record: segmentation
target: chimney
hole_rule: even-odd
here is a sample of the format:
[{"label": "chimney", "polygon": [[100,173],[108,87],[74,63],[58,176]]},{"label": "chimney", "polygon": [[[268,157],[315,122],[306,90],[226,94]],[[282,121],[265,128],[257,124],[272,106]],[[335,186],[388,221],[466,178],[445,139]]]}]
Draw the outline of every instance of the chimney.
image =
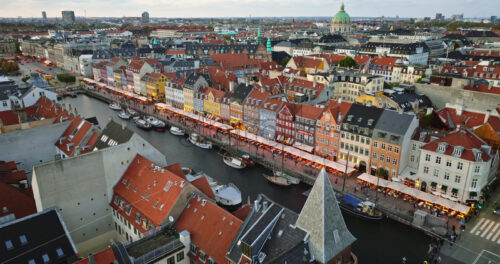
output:
[{"label": "chimney", "polygon": [[457,102],[456,113],[459,117],[460,116],[463,114],[463,100],[461,99],[457,99]]},{"label": "chimney", "polygon": [[492,90],[491,89],[493,85],[492,81],[491,83],[490,81],[488,85],[488,90]]},{"label": "chimney", "polygon": [[487,123],[488,120],[491,114],[491,110],[488,109],[486,112],[485,116],[484,121],[483,123]]}]

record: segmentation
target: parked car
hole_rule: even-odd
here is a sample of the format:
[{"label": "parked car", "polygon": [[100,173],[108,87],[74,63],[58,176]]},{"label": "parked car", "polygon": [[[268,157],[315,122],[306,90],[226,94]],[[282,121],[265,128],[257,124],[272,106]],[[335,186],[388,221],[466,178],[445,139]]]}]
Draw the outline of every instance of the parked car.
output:
[{"label": "parked car", "polygon": [[495,209],[493,209],[493,214],[500,215],[500,204],[498,207],[497,205]]}]

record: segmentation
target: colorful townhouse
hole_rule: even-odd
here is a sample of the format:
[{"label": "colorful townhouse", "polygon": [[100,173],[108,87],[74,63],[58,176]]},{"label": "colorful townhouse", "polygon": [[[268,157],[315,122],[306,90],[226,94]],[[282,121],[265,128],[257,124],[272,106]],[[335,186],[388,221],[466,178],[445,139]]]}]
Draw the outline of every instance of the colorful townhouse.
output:
[{"label": "colorful townhouse", "polygon": [[166,76],[160,73],[152,72],[154,73],[146,73],[142,79],[145,84],[146,88],[146,93],[148,98],[154,101],[163,101],[165,97],[165,86],[167,82],[167,80]]},{"label": "colorful townhouse", "polygon": [[201,73],[192,73],[186,80],[183,85],[184,105],[183,110],[190,113],[195,113],[194,102],[194,98],[196,93],[198,92],[199,88],[203,86],[208,87],[211,85],[210,81],[210,77],[208,74],[200,72]]},{"label": "colorful townhouse", "polygon": [[268,139],[275,140],[276,136],[276,129],[277,115],[281,108],[283,103],[282,98],[278,97],[268,97],[260,106],[259,118],[260,118],[258,135],[259,135]]},{"label": "colorful townhouse", "polygon": [[243,106],[243,130],[247,131],[254,134],[258,134],[259,129],[260,117],[259,118],[260,111],[260,107],[263,101],[265,101],[269,95],[269,92],[262,89],[254,89],[248,96],[245,100]]},{"label": "colorful townhouse", "polygon": [[287,102],[285,102],[279,111],[277,115],[276,128],[276,141],[284,143],[290,145],[295,141],[295,115],[299,108],[298,104]]},{"label": "colorful townhouse", "polygon": [[357,167],[360,172],[370,171],[372,136],[377,122],[384,110],[379,108],[369,107],[355,103],[351,105],[347,115],[342,122],[340,143],[339,158],[345,161],[348,161],[351,166],[353,165]]},{"label": "colorful townhouse", "polygon": [[375,126],[372,137],[371,166],[369,171],[373,175],[375,175],[378,168],[384,168],[387,172],[387,179],[391,179],[399,176],[402,172],[409,164],[408,159],[407,159],[411,143],[411,139],[418,125],[418,118],[413,114],[408,114],[392,110],[384,109]]},{"label": "colorful townhouse", "polygon": [[204,94],[204,112],[206,112],[207,117],[212,118],[220,118],[221,114],[221,110],[220,106],[221,102],[224,97],[224,91],[218,90],[214,88],[208,87],[210,88],[205,89]]},{"label": "colorful townhouse", "polygon": [[316,124],[322,113],[325,108],[309,105],[301,104],[295,114],[295,141],[294,146],[307,152],[312,153],[315,147]]},{"label": "colorful townhouse", "polygon": [[153,67],[144,60],[132,60],[127,66],[126,72],[127,82],[127,90],[131,92],[145,96],[147,95],[145,90],[141,94],[141,80],[143,76],[147,73],[155,72],[154,71]]},{"label": "colorful townhouse", "polygon": [[232,93],[230,100],[230,124],[234,127],[239,129],[243,128],[244,112],[244,103],[249,94],[251,93],[254,88],[253,86],[244,84],[239,84]]},{"label": "colorful townhouse", "polygon": [[336,162],[338,157],[340,141],[340,131],[342,122],[350,108],[351,103],[332,100],[330,100],[325,107],[325,108],[318,120],[316,129],[315,154]]}]

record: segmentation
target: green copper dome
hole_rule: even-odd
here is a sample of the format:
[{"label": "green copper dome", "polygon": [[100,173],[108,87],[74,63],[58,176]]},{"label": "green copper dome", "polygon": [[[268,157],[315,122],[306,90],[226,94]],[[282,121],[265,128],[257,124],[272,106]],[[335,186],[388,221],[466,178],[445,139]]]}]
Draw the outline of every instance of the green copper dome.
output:
[{"label": "green copper dome", "polygon": [[344,4],[342,3],[340,11],[333,17],[331,22],[334,23],[341,23],[346,24],[351,23],[350,16],[345,12],[344,8]]}]

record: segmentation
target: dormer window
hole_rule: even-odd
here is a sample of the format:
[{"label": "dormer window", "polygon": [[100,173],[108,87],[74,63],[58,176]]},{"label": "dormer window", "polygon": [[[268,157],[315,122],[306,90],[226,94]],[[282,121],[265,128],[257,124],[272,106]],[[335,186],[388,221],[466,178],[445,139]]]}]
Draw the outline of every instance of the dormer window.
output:
[{"label": "dormer window", "polygon": [[439,153],[443,153],[445,152],[447,147],[447,143],[443,142],[439,143],[438,147],[438,151]]},{"label": "dormer window", "polygon": [[461,156],[463,152],[463,147],[461,146],[456,146],[455,145],[454,150],[452,155],[456,157],[461,157]]}]

